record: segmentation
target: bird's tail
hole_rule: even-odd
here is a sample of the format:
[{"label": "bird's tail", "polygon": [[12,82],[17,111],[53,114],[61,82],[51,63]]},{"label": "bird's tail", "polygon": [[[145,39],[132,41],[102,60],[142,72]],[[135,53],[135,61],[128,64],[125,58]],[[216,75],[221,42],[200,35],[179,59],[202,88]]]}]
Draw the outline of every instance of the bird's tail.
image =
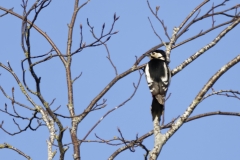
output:
[{"label": "bird's tail", "polygon": [[[158,100],[157,100],[155,96],[153,96],[152,104],[151,109],[152,116],[153,122],[155,118],[157,115],[157,117],[160,123],[161,115],[163,114],[164,110],[164,104],[160,104]],[[164,117],[163,120],[164,122]]]}]

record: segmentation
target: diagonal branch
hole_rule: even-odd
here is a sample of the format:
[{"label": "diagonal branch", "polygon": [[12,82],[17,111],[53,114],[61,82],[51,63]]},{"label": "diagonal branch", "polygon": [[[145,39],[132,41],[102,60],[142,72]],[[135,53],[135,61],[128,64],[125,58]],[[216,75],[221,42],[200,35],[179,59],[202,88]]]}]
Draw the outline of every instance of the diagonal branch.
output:
[{"label": "diagonal branch", "polygon": [[18,84],[20,89],[22,92],[26,97],[29,102],[35,107],[37,106],[30,96],[28,94],[24,87],[20,81],[18,77],[13,70],[12,70],[0,62],[0,67],[4,68],[6,70],[11,74],[12,74],[12,75],[15,79]]},{"label": "diagonal branch", "polygon": [[217,44],[223,37],[224,36],[231,30],[240,23],[240,18],[239,18],[235,21],[221,32],[212,42],[202,48],[197,52],[193,55],[187,59],[181,64],[179,66],[172,70],[172,75],[175,75],[176,74],[192,62],[205,52]]},{"label": "diagonal branch", "polygon": [[187,109],[185,112],[172,126],[165,135],[165,137],[162,144],[159,145],[163,146],[170,137],[178,130],[187,119],[199,103],[200,103],[204,96],[207,92],[221,76],[225,73],[236,64],[240,61],[240,55],[239,55],[236,57],[228,63],[221,68],[218,72],[213,75],[210,79],[200,91],[191,104]]},{"label": "diagonal branch", "polygon": [[196,35],[184,40],[183,41],[178,43],[179,44],[175,44],[172,48],[173,49],[178,47],[186,43],[191,41],[204,35],[207,34],[207,33],[212,31],[223,26],[231,23],[234,22],[234,17],[232,20],[222,23],[213,27],[209,29],[204,31],[204,33],[202,30]]},{"label": "diagonal branch", "polygon": [[[200,9],[203,5],[207,3],[210,0],[206,0],[203,2],[192,11],[186,18],[179,26],[180,27],[175,27],[173,28],[173,32],[171,38],[168,39],[170,40],[169,44],[165,44],[164,42],[164,44],[166,47],[166,54],[168,64],[170,61],[170,54],[173,46],[177,40],[178,38],[178,34],[179,32],[189,19],[193,16],[196,11]],[[183,34],[186,30],[184,31],[183,29]]]},{"label": "diagonal branch", "polygon": [[[8,14],[8,12],[4,12],[6,13],[0,15],[0,17],[2,17]],[[12,11],[14,8],[10,8],[12,9],[8,9]]]},{"label": "diagonal branch", "polygon": [[111,55],[109,50],[107,44],[106,44],[101,41],[101,44],[102,42],[107,52],[108,56],[106,57],[109,61],[113,68],[115,72],[116,77],[118,74],[117,68],[114,64],[111,58]]},{"label": "diagonal branch", "polygon": [[135,94],[140,84],[143,73],[140,73],[140,70],[139,72],[140,76],[137,84],[136,87],[134,83],[133,82],[134,90],[130,97],[120,104],[107,112],[103,115],[100,119],[89,131],[82,140],[81,142],[82,144],[82,141],[86,140],[86,139],[89,135],[97,126],[107,115],[116,110],[127,103],[127,102],[131,100]]},{"label": "diagonal branch", "polygon": [[5,143],[4,144],[0,144],[0,149],[4,149],[5,148],[13,150],[24,157],[29,160],[31,160],[31,157],[26,154],[20,150],[9,144]]},{"label": "diagonal branch", "polygon": [[[93,99],[89,105],[82,114],[79,115],[79,122],[83,120],[81,119],[84,119],[86,115],[96,103],[99,99],[103,98],[102,97],[117,81],[131,73],[141,68],[145,67],[146,64],[140,65],[142,66],[137,66],[140,62],[147,54],[156,49],[164,45],[162,43],[152,48],[146,52],[141,56],[138,59],[135,63],[133,67],[115,77],[101,92]],[[229,26],[218,35],[214,40],[214,41],[209,44],[201,49],[196,53],[192,56],[186,60],[180,65],[174,69],[172,71],[172,77],[184,68],[193,61],[199,56],[219,42],[219,40],[231,30],[240,22],[240,18],[239,18]]]},{"label": "diagonal branch", "polygon": [[163,41],[159,34],[155,31],[154,27],[149,17],[148,18],[148,19],[150,23],[152,29],[155,35],[158,37],[161,42],[162,44],[163,42]]},{"label": "diagonal branch", "polygon": [[131,68],[121,74],[120,74],[113,79],[98,95],[92,100],[88,106],[84,111],[84,112],[80,114],[78,119],[79,123],[84,119],[91,110],[94,105],[104,96],[107,92],[117,81],[126,76],[134,71],[138,70],[138,69],[143,67],[144,66],[146,65],[142,65],[133,69]]},{"label": "diagonal branch", "polygon": [[[185,123],[202,118],[210,116],[218,115],[231,116],[235,116],[240,117],[240,113],[234,112],[228,112],[217,111],[213,112],[210,112],[197,115],[191,117],[187,119],[184,123]],[[126,145],[122,147],[121,147],[114,152],[108,159],[109,160],[113,160],[117,155],[131,147],[135,143],[133,140],[132,142],[127,145]],[[142,136],[137,139],[136,142],[141,142],[145,139],[153,135],[153,130],[152,130],[148,132]],[[171,122],[170,122],[167,124],[163,126],[161,126],[161,129],[166,129],[171,127],[175,119]]]},{"label": "diagonal branch", "polygon": [[7,95],[3,88],[0,86],[0,90],[1,90],[5,97],[12,101],[12,103],[15,103],[20,106],[30,110],[35,111],[35,109],[31,108],[30,107],[23,104],[19,102]]},{"label": "diagonal branch", "polygon": [[159,18],[158,15],[158,11],[160,7],[161,6],[157,6],[156,8],[156,12],[155,14],[151,7],[149,1],[147,0],[147,3],[149,8],[152,13],[161,24],[165,32],[165,34],[169,41],[170,39],[170,37],[167,32],[167,28],[164,23],[164,21]]},{"label": "diagonal branch", "polygon": [[[240,97],[240,92],[239,91],[229,90],[222,90],[216,91],[213,89],[212,88],[213,92],[203,97],[202,101],[211,96],[216,95],[220,95],[230,97],[236,98],[240,100],[240,99],[239,95]],[[231,95],[227,94],[229,93],[233,95]],[[237,96],[238,94],[239,96]]]},{"label": "diagonal branch", "polygon": [[[46,33],[47,32],[44,32],[34,24],[31,24],[33,23],[29,20],[27,20],[27,24],[28,23],[31,25],[33,25],[33,29],[34,28],[45,38],[56,52],[62,61],[64,63],[65,63],[65,59],[61,56],[62,54],[55,44],[51,39]],[[24,20],[24,17],[16,13],[11,10],[9,10],[5,8],[0,6],[0,10],[6,11],[6,12],[11,14],[20,19]]]},{"label": "diagonal branch", "polygon": [[196,12],[197,11],[203,6],[211,0],[204,0],[201,4],[196,7],[186,18],[180,25],[179,28],[180,31],[182,28],[187,22]]}]

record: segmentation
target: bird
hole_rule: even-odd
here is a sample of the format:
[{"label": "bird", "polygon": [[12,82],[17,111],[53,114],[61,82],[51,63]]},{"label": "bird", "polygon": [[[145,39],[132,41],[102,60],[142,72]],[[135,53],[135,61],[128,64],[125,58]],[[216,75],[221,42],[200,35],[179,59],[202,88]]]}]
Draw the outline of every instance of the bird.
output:
[{"label": "bird", "polygon": [[[160,122],[161,116],[164,112],[165,99],[171,79],[171,72],[169,68],[167,59],[165,51],[159,49],[154,51],[149,54],[150,61],[147,64],[145,68],[145,74],[148,85],[153,98],[151,108],[152,119],[153,121],[157,117],[159,122]],[[162,124],[164,124],[164,116],[163,119]]]}]

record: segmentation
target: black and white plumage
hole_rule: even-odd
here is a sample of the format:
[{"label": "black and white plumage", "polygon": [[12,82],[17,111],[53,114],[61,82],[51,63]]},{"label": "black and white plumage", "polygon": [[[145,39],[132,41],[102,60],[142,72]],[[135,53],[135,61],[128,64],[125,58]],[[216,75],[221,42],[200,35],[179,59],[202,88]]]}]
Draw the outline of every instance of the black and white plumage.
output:
[{"label": "black and white plumage", "polygon": [[153,120],[154,120],[156,116],[158,117],[160,122],[161,113],[162,114],[164,110],[165,98],[170,82],[171,77],[171,73],[166,60],[166,53],[162,50],[156,50],[152,52],[151,52],[149,56],[150,56],[150,60],[147,64],[145,68],[145,73],[148,85],[153,98],[152,103],[151,109],[152,115]]}]

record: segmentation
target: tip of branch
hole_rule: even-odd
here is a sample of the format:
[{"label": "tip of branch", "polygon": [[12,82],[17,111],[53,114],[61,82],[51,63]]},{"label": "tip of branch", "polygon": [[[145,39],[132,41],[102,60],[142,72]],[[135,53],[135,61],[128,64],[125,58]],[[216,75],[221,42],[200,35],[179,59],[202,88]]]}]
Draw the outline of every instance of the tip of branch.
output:
[{"label": "tip of branch", "polygon": [[112,33],[115,34],[116,34],[120,31],[116,31],[114,32]]},{"label": "tip of branch", "polygon": [[87,25],[90,26],[88,18],[87,19]]},{"label": "tip of branch", "polygon": [[106,43],[111,37],[110,35],[106,40]]}]

